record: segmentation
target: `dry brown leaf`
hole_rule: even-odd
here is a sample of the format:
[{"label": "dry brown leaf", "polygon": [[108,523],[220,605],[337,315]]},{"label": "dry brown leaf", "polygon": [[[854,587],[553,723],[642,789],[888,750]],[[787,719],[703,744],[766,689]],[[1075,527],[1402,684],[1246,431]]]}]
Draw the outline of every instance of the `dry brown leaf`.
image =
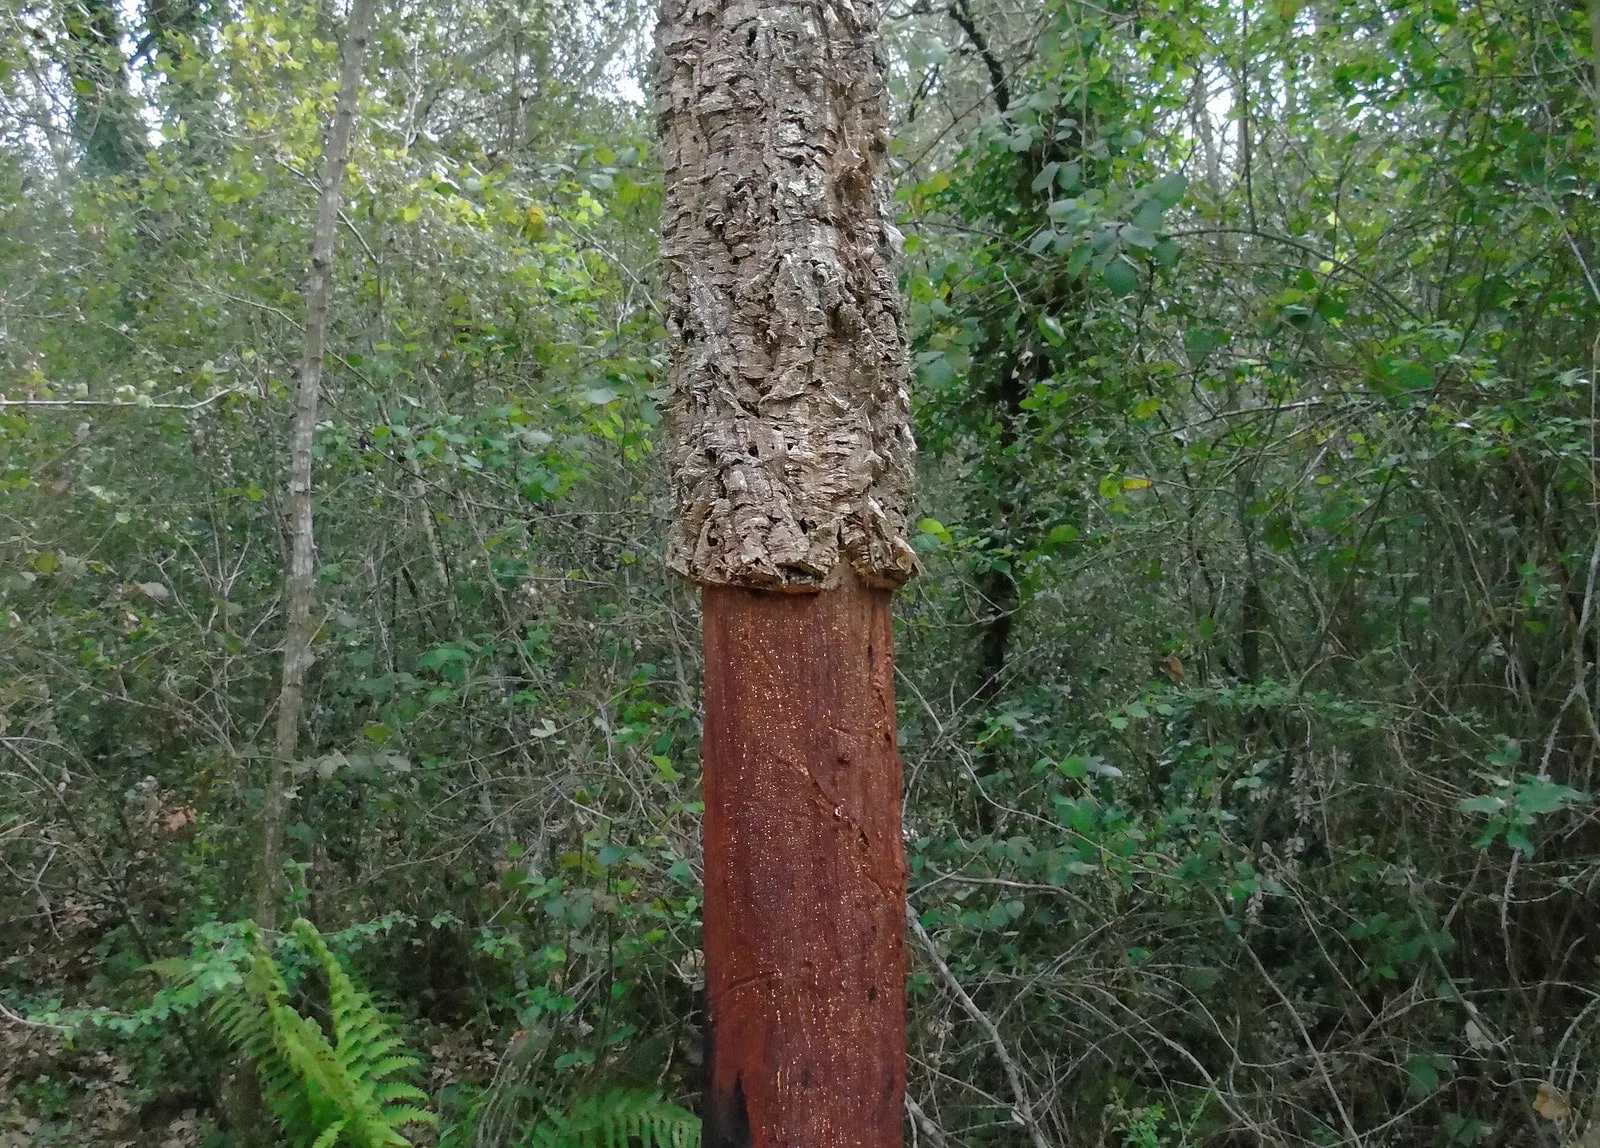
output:
[{"label": "dry brown leaf", "polygon": [[1555,1121],[1563,1120],[1571,1115],[1571,1108],[1560,1092],[1547,1082],[1541,1082],[1533,1103],[1534,1111],[1546,1120]]}]

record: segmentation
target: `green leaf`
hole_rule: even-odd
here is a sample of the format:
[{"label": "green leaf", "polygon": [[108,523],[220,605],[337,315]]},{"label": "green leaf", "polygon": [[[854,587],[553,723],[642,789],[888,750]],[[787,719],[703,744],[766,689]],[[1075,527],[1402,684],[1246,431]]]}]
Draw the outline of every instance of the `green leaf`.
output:
[{"label": "green leaf", "polygon": [[1069,276],[1075,278],[1079,278],[1088,266],[1093,256],[1093,250],[1089,244],[1080,242],[1073,247],[1067,261],[1066,270]]},{"label": "green leaf", "polygon": [[1186,192],[1188,184],[1185,175],[1175,172],[1164,176],[1151,185],[1150,192],[1153,197],[1166,208],[1170,209],[1180,202]]},{"label": "green leaf", "polygon": [[1573,804],[1580,804],[1588,800],[1588,795],[1575,789],[1555,783],[1549,779],[1525,774],[1516,794],[1516,804],[1522,812],[1535,816],[1556,812]]},{"label": "green leaf", "polygon": [[1432,388],[1435,383],[1433,372],[1427,367],[1419,363],[1407,360],[1389,359],[1380,365],[1379,386],[1385,394],[1395,397],[1401,397]]},{"label": "green leaf", "polygon": [[1437,1090],[1440,1083],[1440,1076],[1432,1056],[1411,1056],[1405,1063],[1404,1068],[1410,1080],[1409,1089],[1414,1096],[1425,1096]]},{"label": "green leaf", "polygon": [[650,758],[656,770],[657,777],[664,782],[672,783],[681,780],[683,775],[674,766],[669,757],[661,755],[655,755]]},{"label": "green leaf", "polygon": [[1125,261],[1119,258],[1110,262],[1101,274],[1108,288],[1118,295],[1125,295],[1134,290],[1138,283],[1138,275],[1135,269]]},{"label": "green leaf", "polygon": [[[1152,232],[1159,230],[1163,222],[1164,209],[1159,201],[1152,199],[1147,199],[1134,212],[1130,221],[1135,227]],[[1153,238],[1150,246],[1154,245]]]},{"label": "green leaf", "polygon": [[1139,226],[1130,225],[1121,228],[1120,237],[1125,245],[1139,249],[1148,250],[1154,248],[1157,238]]},{"label": "green leaf", "polygon": [[925,517],[918,521],[917,528],[920,533],[937,538],[941,543],[948,544],[953,540],[951,534],[943,524],[932,518]]},{"label": "green leaf", "polygon": [[1074,755],[1063,759],[1058,763],[1056,768],[1067,778],[1075,780],[1081,780],[1087,777],[1088,771],[1086,759],[1081,756]]},{"label": "green leaf", "polygon": [[603,847],[596,856],[598,862],[602,867],[609,868],[615,866],[619,861],[628,856],[630,848],[613,843]]},{"label": "green leaf", "polygon": [[920,381],[934,389],[944,388],[954,381],[955,377],[954,369],[942,352],[928,352],[917,355],[917,371]]},{"label": "green leaf", "polygon": [[437,669],[455,663],[464,663],[470,659],[466,650],[457,645],[447,643],[435,647],[425,652],[419,660],[419,667],[425,669]]}]

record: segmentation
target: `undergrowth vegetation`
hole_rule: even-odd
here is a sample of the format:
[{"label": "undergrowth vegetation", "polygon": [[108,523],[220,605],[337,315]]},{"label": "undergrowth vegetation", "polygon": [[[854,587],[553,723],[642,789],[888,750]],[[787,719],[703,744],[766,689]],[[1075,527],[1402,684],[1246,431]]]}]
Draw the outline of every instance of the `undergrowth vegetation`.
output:
[{"label": "undergrowth vegetation", "polygon": [[[1589,10],[1554,0],[1167,0],[886,5],[897,223],[915,355],[922,575],[898,596],[901,734],[913,913],[908,1144],[1299,1145],[1600,1145],[1600,542],[1595,427],[1600,301],[1600,95]],[[251,1144],[270,1133],[299,1144],[693,1145],[700,1060],[698,602],[660,568],[667,485],[658,453],[665,331],[653,290],[660,179],[643,92],[648,14],[630,3],[539,6],[500,0],[387,7],[370,55],[338,240],[324,405],[315,441],[317,635],[285,825],[288,931],[248,927],[284,632],[283,482],[304,270],[342,16],[329,4],[22,2],[4,15],[0,65],[0,1139],[19,1144]]]}]

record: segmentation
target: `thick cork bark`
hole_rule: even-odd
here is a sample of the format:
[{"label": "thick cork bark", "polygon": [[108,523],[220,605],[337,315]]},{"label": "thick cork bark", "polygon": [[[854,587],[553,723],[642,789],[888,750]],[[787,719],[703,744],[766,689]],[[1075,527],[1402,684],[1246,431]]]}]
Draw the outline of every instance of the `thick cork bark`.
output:
[{"label": "thick cork bark", "polygon": [[900,826],[901,777],[894,704],[890,593],[847,577],[839,588],[804,596],[708,586],[704,591],[706,717],[703,736],[705,874],[704,943],[707,977],[707,1070],[704,1134],[706,1148],[899,1148],[905,1080],[905,875]]},{"label": "thick cork bark", "polygon": [[903,310],[892,265],[896,235],[881,214],[879,176],[887,146],[882,66],[876,52],[877,7],[869,0],[663,0],[659,32],[658,110],[661,118],[666,196],[661,243],[668,326],[675,352],[671,372],[677,519],[668,543],[668,565],[699,583],[805,591],[836,585],[848,568],[870,586],[897,587],[915,572],[915,556],[905,537],[912,455]]},{"label": "thick cork bark", "polygon": [[668,541],[668,565],[704,586],[705,718],[703,733],[707,1054],[704,1142],[708,1148],[900,1148],[905,1072],[904,868],[899,825],[901,773],[896,744],[889,592],[916,572],[905,533],[912,464],[905,324],[892,265],[895,235],[880,211],[878,179],[888,140],[873,0],[662,0],[657,96],[664,142],[663,281],[673,356],[670,379],[677,518]]}]

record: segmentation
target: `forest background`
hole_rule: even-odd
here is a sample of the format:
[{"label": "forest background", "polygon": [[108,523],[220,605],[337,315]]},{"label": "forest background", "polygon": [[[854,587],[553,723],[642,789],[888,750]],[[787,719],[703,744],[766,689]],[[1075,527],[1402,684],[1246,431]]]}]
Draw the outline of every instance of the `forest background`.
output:
[{"label": "forest background", "polygon": [[[1600,315],[1600,9],[1559,0],[893,0],[882,24],[894,122],[892,193],[914,341],[922,575],[898,597],[902,749],[913,909],[908,1142],[936,1145],[1600,1145],[1600,706],[1595,398]],[[14,0],[0,20],[0,1137],[14,1144],[241,1144],[237,1061],[211,1003],[268,969],[308,1016],[347,968],[427,1068],[398,1066],[439,1122],[407,1133],[419,1143],[526,1144],[536,1123],[610,1094],[691,1103],[699,1071],[697,595],[661,568],[668,486],[659,448],[665,348],[653,266],[660,187],[648,107],[650,11],[630,0],[456,0],[382,5],[365,70],[333,269],[324,402],[315,440],[317,638],[285,821],[289,909],[317,926],[255,947],[249,919],[284,641],[285,477],[312,224],[344,15],[315,2]]]}]

